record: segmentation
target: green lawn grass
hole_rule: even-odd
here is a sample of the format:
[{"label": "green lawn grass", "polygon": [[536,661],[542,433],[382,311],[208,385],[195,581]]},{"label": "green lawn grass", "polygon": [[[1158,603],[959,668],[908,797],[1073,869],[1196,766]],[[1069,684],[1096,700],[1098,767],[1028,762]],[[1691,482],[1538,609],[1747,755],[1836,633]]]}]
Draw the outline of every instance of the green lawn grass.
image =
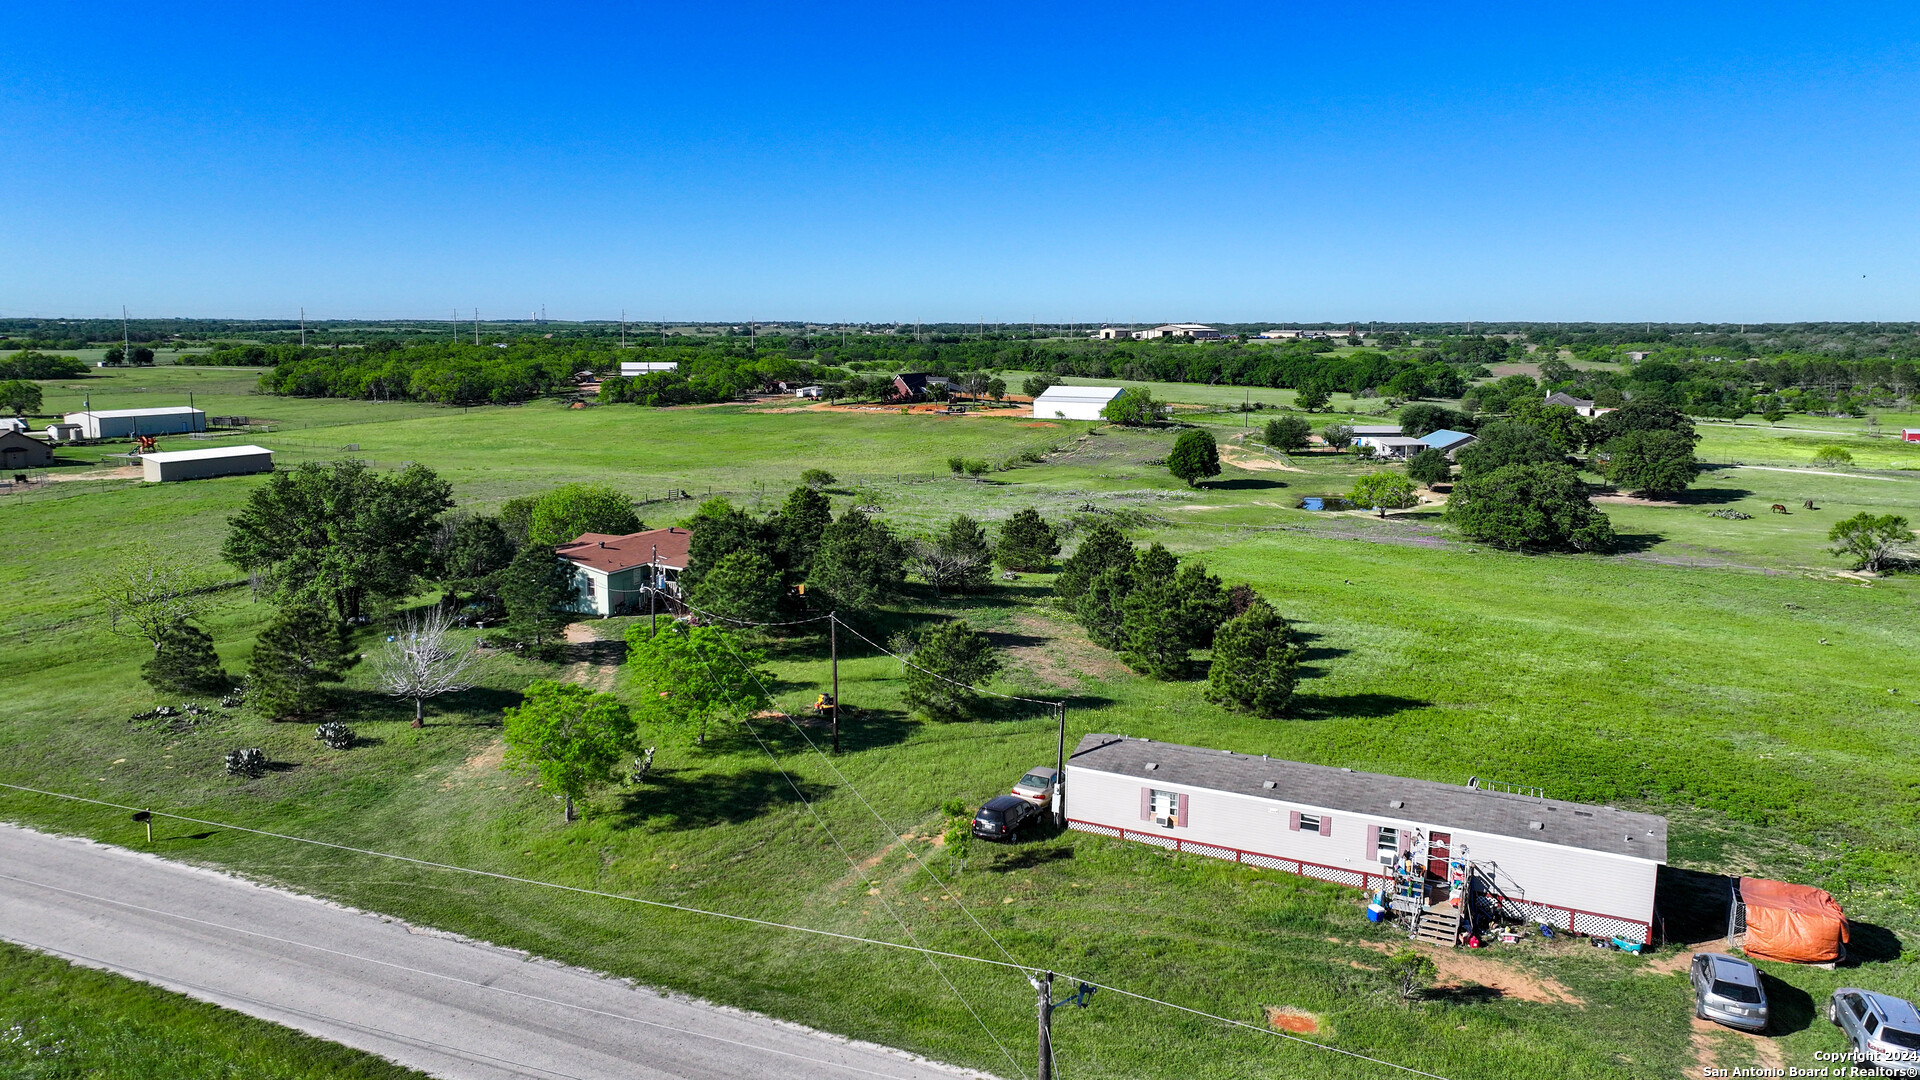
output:
[{"label": "green lawn grass", "polygon": [[425,1076],[371,1055],[150,985],[0,942],[0,1074],[20,1080],[62,1080],[87,1077],[138,1077],[142,1080],[227,1080],[242,1077],[270,1080],[400,1080]]},{"label": "green lawn grass", "polygon": [[[976,599],[921,595],[861,629],[876,640],[916,619],[963,613],[1013,647],[1003,689],[1069,700],[1070,735],[1105,730],[1459,783],[1476,774],[1670,815],[1672,863],[1703,872],[1761,872],[1826,885],[1863,922],[1903,937],[1920,930],[1913,894],[1920,771],[1908,749],[1920,728],[1915,581],[1890,577],[1866,587],[1825,573],[1824,528],[1848,506],[1729,522],[1703,514],[1716,504],[1617,508],[1623,532],[1730,553],[1717,562],[1815,569],[1771,573],[1665,565],[1632,557],[1524,557],[1473,549],[1427,518],[1388,523],[1292,510],[1298,493],[1342,489],[1362,467],[1329,455],[1294,455],[1291,470],[1229,470],[1223,484],[1193,492],[1157,468],[1171,434],[898,414],[529,407],[402,413],[360,403],[243,399],[248,413],[296,412],[379,461],[422,460],[450,477],[463,504],[483,506],[567,479],[605,479],[630,492],[710,485],[771,506],[809,465],[843,474],[835,506],[869,501],[909,532],[964,511],[992,521],[1031,503],[1064,520],[1089,504],[1267,594],[1309,634],[1311,676],[1290,719],[1255,721],[1204,704],[1194,683],[1157,683],[1129,674],[1047,605],[1047,577],[1030,574]],[[946,872],[932,835],[943,799],[981,800],[1054,752],[1051,723],[1017,707],[972,724],[926,724],[901,711],[899,665],[842,636],[841,691],[855,714],[836,771],[777,720],[723,734],[704,747],[664,741],[650,782],[598,798],[572,826],[522,778],[494,768],[499,708],[547,666],[498,658],[481,688],[438,705],[421,731],[355,672],[339,707],[373,744],[329,752],[304,725],[271,725],[238,713],[192,734],[158,735],[124,719],[156,702],[136,678],[142,645],[109,636],[84,599],[92,568],[145,544],[213,567],[225,520],[258,477],[176,484],[66,483],[53,493],[0,502],[0,588],[16,601],[0,614],[0,675],[12,707],[0,721],[0,779],[463,865],[899,941],[896,912],[922,944],[987,957],[999,952],[946,897],[957,895],[1014,955],[1258,1024],[1265,1006],[1299,1006],[1324,1016],[1327,1042],[1461,1077],[1668,1077],[1690,1061],[1684,979],[1581,946],[1503,950],[1496,957],[1571,987],[1581,1006],[1459,991],[1400,1006],[1372,948],[1394,938],[1364,923],[1353,891],[1077,834],[976,854],[946,892],[906,852]],[[901,954],[232,833],[163,828],[157,849],[542,954],[1010,1075],[1017,1072],[928,965]],[[1385,1076],[1385,1072],[1106,995],[1059,1022],[1063,1073],[1096,1076]],[[1031,993],[1017,976],[949,962],[942,965],[1000,1040],[1030,1057]],[[0,795],[0,816],[125,844],[140,837],[123,813],[17,794]],[[1869,965],[1836,973],[1774,965],[1776,1000],[1816,1001],[1841,981],[1912,995],[1920,976],[1878,951]],[[796,711],[824,685],[825,643],[805,637],[773,643],[776,698]],[[266,613],[239,588],[213,622],[221,652],[237,670]],[[972,480],[939,477],[950,454],[1004,458],[1027,446],[1060,447],[1042,462]],[[1791,1014],[1781,1038],[1791,1061],[1840,1044],[1807,1007]],[[1772,501],[1805,474],[1733,470],[1711,479]],[[221,754],[254,745],[288,768],[245,782],[223,775]],[[1846,480],[1844,499],[1899,499],[1905,481]],[[642,513],[657,524],[691,507],[656,503]]]}]

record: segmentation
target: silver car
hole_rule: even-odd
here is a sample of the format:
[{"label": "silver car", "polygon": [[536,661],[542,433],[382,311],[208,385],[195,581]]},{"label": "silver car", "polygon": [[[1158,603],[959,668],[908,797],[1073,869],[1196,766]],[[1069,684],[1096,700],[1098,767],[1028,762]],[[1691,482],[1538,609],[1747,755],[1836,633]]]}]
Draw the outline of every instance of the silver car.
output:
[{"label": "silver car", "polygon": [[1828,1019],[1841,1028],[1860,1064],[1875,1067],[1886,1073],[1920,1076],[1920,1014],[1912,1003],[1902,999],[1857,988],[1843,987],[1834,992],[1828,1004]]},{"label": "silver car", "polygon": [[1769,1019],[1768,1004],[1758,969],[1746,960],[1719,953],[1703,953],[1695,956],[1690,969],[1690,977],[1695,993],[1695,1017],[1758,1034],[1767,1028]]}]

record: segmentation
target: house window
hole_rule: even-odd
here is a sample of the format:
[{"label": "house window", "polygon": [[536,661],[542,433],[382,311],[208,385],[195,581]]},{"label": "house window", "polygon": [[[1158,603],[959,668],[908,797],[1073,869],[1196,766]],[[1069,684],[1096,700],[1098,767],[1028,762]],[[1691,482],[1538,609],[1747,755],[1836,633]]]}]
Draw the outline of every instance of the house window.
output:
[{"label": "house window", "polygon": [[1299,820],[1299,831],[1319,833],[1321,825],[1321,818],[1317,815],[1301,813]]},{"label": "house window", "polygon": [[1178,816],[1178,794],[1173,792],[1153,789],[1150,796],[1150,815],[1155,824],[1167,828],[1176,827]]},{"label": "house window", "polygon": [[1397,829],[1392,827],[1382,827],[1378,830],[1377,851],[1378,862],[1391,865],[1399,855],[1398,842],[1399,838]]},{"label": "house window", "polygon": [[583,575],[584,579],[584,596],[589,599],[596,597],[596,586],[595,579],[590,575]]}]

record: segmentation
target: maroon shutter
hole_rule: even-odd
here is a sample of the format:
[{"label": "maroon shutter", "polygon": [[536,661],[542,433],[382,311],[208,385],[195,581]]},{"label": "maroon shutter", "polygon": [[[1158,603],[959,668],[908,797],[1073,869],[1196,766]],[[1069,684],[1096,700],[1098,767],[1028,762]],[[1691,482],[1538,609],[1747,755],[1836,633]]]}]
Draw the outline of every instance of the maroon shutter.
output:
[{"label": "maroon shutter", "polygon": [[1301,824],[1301,813],[1298,811],[1289,811],[1289,829],[1296,832],[1300,830]]},{"label": "maroon shutter", "polygon": [[1319,823],[1319,835],[1324,836],[1331,836],[1331,817],[1328,815],[1321,815]]},{"label": "maroon shutter", "polygon": [[1150,788],[1142,787],[1140,798],[1140,820],[1147,821],[1152,819],[1152,796]]},{"label": "maroon shutter", "polygon": [[1378,846],[1380,827],[1376,825],[1369,825],[1367,829],[1366,845],[1363,854],[1365,858],[1371,859],[1375,857]]},{"label": "maroon shutter", "polygon": [[1188,822],[1189,796],[1184,793],[1177,795],[1176,827],[1186,827]]}]

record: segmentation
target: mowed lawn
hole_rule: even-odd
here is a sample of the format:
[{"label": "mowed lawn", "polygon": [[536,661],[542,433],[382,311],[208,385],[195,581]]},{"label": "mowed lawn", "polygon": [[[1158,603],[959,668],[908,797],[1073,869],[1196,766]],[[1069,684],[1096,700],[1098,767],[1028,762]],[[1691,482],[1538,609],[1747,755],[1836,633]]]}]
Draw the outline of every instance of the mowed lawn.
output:
[{"label": "mowed lawn", "polygon": [[[136,678],[143,646],[107,634],[85,598],[93,571],[145,545],[213,566],[225,521],[256,477],[173,485],[92,484],[0,504],[0,589],[19,599],[1,618],[0,677],[12,706],[0,721],[0,780],[551,881],[895,941],[1054,967],[1258,1025],[1268,1007],[1298,1007],[1321,1017],[1320,1041],[1458,1077],[1666,1077],[1695,1062],[1683,977],[1583,945],[1493,950],[1501,991],[1459,985],[1403,1007],[1379,967],[1392,933],[1367,927],[1353,891],[1074,833],[973,855],[948,888],[937,805],[956,796],[975,804],[1054,752],[1052,723],[1015,705],[977,724],[925,724],[900,710],[899,664],[841,637],[847,752],[832,765],[777,719],[722,734],[705,747],[663,741],[651,779],[594,800],[584,821],[564,825],[557,804],[498,767],[498,712],[530,678],[582,670],[497,660],[484,686],[440,707],[418,732],[356,672],[341,707],[372,745],[326,751],[307,725],[271,725],[236,714],[197,732],[160,734],[125,718],[158,702]],[[922,618],[963,613],[1011,646],[1003,688],[1069,701],[1069,737],[1105,730],[1460,783],[1473,774],[1670,815],[1673,863],[1700,871],[1769,873],[1829,886],[1858,918],[1903,938],[1920,929],[1912,902],[1920,680],[1913,582],[1679,567],[1616,559],[1509,556],[1454,543],[1432,546],[1151,524],[1138,530],[1261,590],[1310,635],[1310,676],[1289,719],[1244,719],[1204,703],[1196,683],[1155,683],[1130,674],[1046,605],[1047,577],[1028,575],[983,597],[940,601],[924,594],[861,629],[875,639]],[[1313,519],[1272,504],[1333,474],[1234,473],[1291,485],[1187,493],[1148,466],[1164,438],[1023,427],[1005,420],[533,406],[343,423],[326,434],[381,461],[418,460],[445,472],[463,501],[481,505],[567,479],[610,479],[634,494],[678,480],[775,500],[812,464],[860,478],[891,520],[928,524],[960,509],[998,518],[1031,501],[1063,516],[1081,505],[1163,507],[1226,502],[1251,523]],[[158,848],[397,915],[1011,1076],[1031,1065],[1032,993],[1017,974],[874,948],[441,871],[176,823],[161,828]],[[1387,1076],[1388,1070],[1105,994],[1058,1022],[1063,1075]],[[1879,950],[1865,966],[1837,972],[1771,966],[1789,1062],[1840,1044],[1812,1007],[1841,982],[1913,994],[1920,978]],[[7,792],[0,816],[128,845],[142,837],[123,812]],[[824,642],[804,637],[772,643],[773,693],[794,712],[824,686]],[[1033,443],[1074,449],[979,482],[890,480],[940,470],[950,454],[1006,457]],[[266,612],[240,588],[213,622],[222,653],[237,671]],[[221,754],[258,745],[285,768],[246,782],[222,774]],[[380,418],[385,407],[252,398],[247,412],[294,408]],[[1729,1038],[1710,1050],[1722,1064],[1755,1063],[1753,1047]],[[1528,980],[1552,979],[1570,992],[1529,1001]],[[1699,509],[1652,509],[1649,522],[1700,519]]]}]

